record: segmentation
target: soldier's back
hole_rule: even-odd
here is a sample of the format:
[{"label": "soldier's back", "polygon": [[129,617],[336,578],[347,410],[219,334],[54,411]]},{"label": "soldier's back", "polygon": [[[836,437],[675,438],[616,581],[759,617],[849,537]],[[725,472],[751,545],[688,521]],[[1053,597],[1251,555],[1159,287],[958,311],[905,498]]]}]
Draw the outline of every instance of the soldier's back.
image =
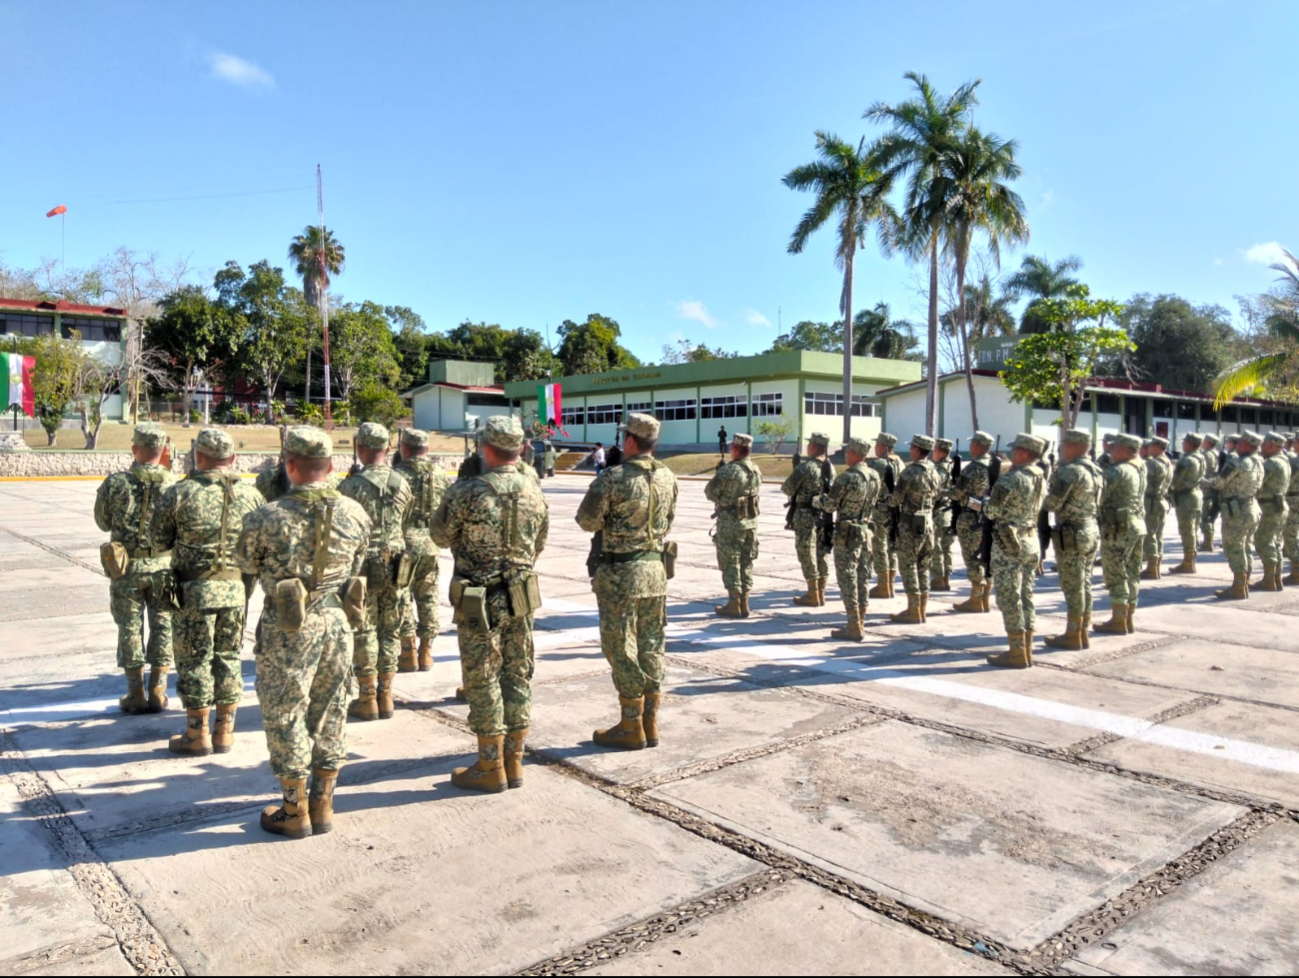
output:
[{"label": "soldier's back", "polygon": [[405,544],[403,527],[406,513],[413,500],[410,486],[403,475],[388,465],[372,465],[344,479],[339,486],[339,493],[355,501],[365,510],[373,525],[370,544],[371,551],[401,551]]}]

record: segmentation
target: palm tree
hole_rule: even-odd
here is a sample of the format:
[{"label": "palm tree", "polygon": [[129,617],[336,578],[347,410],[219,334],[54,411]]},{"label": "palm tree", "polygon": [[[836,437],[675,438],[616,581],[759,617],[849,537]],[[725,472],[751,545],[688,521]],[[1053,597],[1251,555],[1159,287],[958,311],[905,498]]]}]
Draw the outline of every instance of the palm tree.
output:
[{"label": "palm tree", "polygon": [[1015,334],[1016,322],[1011,306],[1014,300],[1003,288],[999,293],[995,289],[991,275],[985,272],[977,283],[965,283],[963,309],[950,310],[942,315],[942,325],[949,335],[957,335],[961,329],[957,319],[958,315],[963,316],[965,328],[968,332],[970,345],[975,345],[984,339]]},{"label": "palm tree", "polygon": [[1027,333],[1045,332],[1047,328],[1037,315],[1037,308],[1041,300],[1064,297],[1069,287],[1080,283],[1072,274],[1084,267],[1081,259],[1072,255],[1053,263],[1044,257],[1028,255],[1024,258],[1018,271],[1007,278],[1003,288],[1012,298],[1019,299],[1028,296],[1032,297],[1021,317],[1021,331]]},{"label": "palm tree", "polygon": [[[302,278],[304,295],[308,305],[323,313],[331,274],[341,274],[345,261],[345,248],[334,236],[332,231],[316,226],[307,226],[302,234],[295,236],[288,248],[288,258],[296,263],[295,271]],[[310,405],[311,373],[311,348],[309,345],[307,355],[305,393],[305,402]]]},{"label": "palm tree", "polygon": [[914,324],[906,320],[892,320],[888,303],[880,301],[873,308],[860,310],[854,318],[853,350],[856,356],[869,356],[884,359],[907,359],[909,351],[918,345]]},{"label": "palm tree", "polygon": [[945,97],[939,94],[924,75],[909,71],[905,76],[915,86],[917,98],[894,105],[879,102],[865,111],[863,117],[888,124],[891,130],[877,142],[874,152],[877,167],[890,179],[909,174],[903,209],[904,225],[898,243],[914,257],[926,256],[930,264],[926,414],[927,432],[934,432],[938,367],[939,287],[939,250],[943,227],[944,201],[934,193],[943,187],[935,182],[940,175],[943,158],[950,151],[966,127],[969,111],[977,102],[975,91],[981,80],[967,82]]},{"label": "palm tree", "polygon": [[1290,251],[1282,250],[1286,260],[1269,266],[1280,274],[1278,287],[1271,293],[1262,297],[1265,307],[1271,311],[1263,323],[1271,340],[1272,350],[1240,361],[1219,375],[1216,382],[1214,410],[1219,410],[1238,395],[1262,387],[1271,387],[1274,393],[1292,397],[1299,384],[1299,260]]},{"label": "palm tree", "polygon": [[790,189],[814,191],[816,199],[795,228],[788,246],[788,253],[800,254],[812,234],[834,217],[838,231],[836,262],[844,276],[839,306],[844,318],[844,396],[843,435],[845,442],[851,437],[852,406],[853,302],[853,270],[856,250],[863,245],[872,225],[877,229],[881,247],[888,249],[897,217],[886,198],[892,185],[891,178],[876,168],[863,138],[856,148],[831,134],[817,130],[815,142],[820,159],[794,168],[782,180]]}]

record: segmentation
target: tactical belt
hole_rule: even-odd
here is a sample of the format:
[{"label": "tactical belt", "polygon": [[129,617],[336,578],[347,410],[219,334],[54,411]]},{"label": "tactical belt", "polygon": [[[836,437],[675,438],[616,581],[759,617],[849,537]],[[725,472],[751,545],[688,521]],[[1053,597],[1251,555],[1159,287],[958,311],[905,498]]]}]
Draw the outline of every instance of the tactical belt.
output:
[{"label": "tactical belt", "polygon": [[1279,493],[1266,496],[1261,496],[1257,497],[1259,503],[1279,504],[1287,497]]},{"label": "tactical belt", "polygon": [[172,550],[155,550],[152,548],[140,548],[128,552],[130,559],[155,559],[170,556]]},{"label": "tactical belt", "polygon": [[663,557],[662,551],[648,550],[622,553],[602,553],[599,558],[601,562],[609,564],[618,564],[646,560],[662,561]]},{"label": "tactical belt", "polygon": [[175,570],[176,577],[181,581],[187,583],[197,581],[242,581],[242,573],[236,568],[228,568],[220,570],[210,568],[206,570]]},{"label": "tactical belt", "polygon": [[481,587],[485,589],[487,598],[500,594],[507,594],[510,586],[500,575],[481,581],[467,577],[463,579],[468,587]]}]

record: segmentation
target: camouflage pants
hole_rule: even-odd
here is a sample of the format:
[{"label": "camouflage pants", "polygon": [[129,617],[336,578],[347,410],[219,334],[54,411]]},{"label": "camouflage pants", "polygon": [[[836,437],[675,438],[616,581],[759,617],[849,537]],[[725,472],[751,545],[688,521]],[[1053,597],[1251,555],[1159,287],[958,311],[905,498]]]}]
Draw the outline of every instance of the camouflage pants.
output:
[{"label": "camouflage pants", "polygon": [[1259,556],[1266,567],[1280,567],[1283,559],[1283,535],[1288,515],[1283,503],[1277,512],[1269,512],[1266,508],[1261,517],[1255,536]]},{"label": "camouflage pants", "polygon": [[1242,507],[1241,515],[1237,516],[1228,516],[1224,507],[1222,541],[1223,549],[1230,567],[1234,575],[1248,575],[1253,567],[1249,547],[1258,526],[1260,517],[1257,511]]},{"label": "camouflage pants", "polygon": [[603,593],[597,590],[601,644],[605,656],[611,667],[613,682],[620,697],[627,699],[641,698],[645,693],[661,692],[665,668],[666,596],[638,597]]},{"label": "camouflage pants", "polygon": [[355,673],[359,678],[396,672],[400,648],[402,608],[402,593],[394,586],[390,584],[384,587],[367,591],[366,602],[366,623],[364,628],[355,630],[354,661]]},{"label": "camouflage pants", "polygon": [[433,640],[439,634],[440,628],[438,599],[439,567],[436,553],[420,557],[410,588],[401,591],[401,616],[400,638],[416,637]]},{"label": "camouflage pants", "polygon": [[1207,491],[1203,492],[1201,507],[1201,519],[1200,523],[1202,533],[1206,536],[1214,532],[1214,520],[1210,519],[1210,513],[1213,507],[1214,492]]},{"label": "camouflage pants", "polygon": [[874,573],[877,579],[882,580],[888,579],[897,573],[899,565],[897,554],[890,540],[890,522],[886,516],[876,522],[872,540],[872,564]]},{"label": "camouflage pants", "polygon": [[950,510],[945,508],[935,513],[935,548],[931,566],[931,574],[935,577],[950,577],[952,569],[952,553],[954,536],[950,529]]},{"label": "camouflage pants", "polygon": [[905,590],[908,595],[927,594],[930,589],[930,571],[935,542],[932,520],[928,521],[924,530],[917,530],[912,523],[913,517],[904,513],[900,519],[900,526],[895,551]]},{"label": "camouflage pants", "polygon": [[1103,581],[1110,594],[1112,604],[1121,604],[1135,607],[1138,603],[1143,543],[1144,535],[1123,531],[1116,531],[1105,535],[1101,552]]},{"label": "camouflage pants", "polygon": [[1162,500],[1146,507],[1146,517],[1147,533],[1144,540],[1143,551],[1145,559],[1149,559],[1163,556],[1166,521],[1169,509],[1167,503]]},{"label": "camouflage pants", "polygon": [[[149,570],[142,568],[110,582],[110,611],[118,630],[117,664],[120,669],[142,668],[146,663],[152,666],[171,666],[173,662],[172,616],[173,608],[170,595],[174,586],[174,579],[169,569]],[[142,635],[146,613],[148,618],[148,633],[147,654]],[[135,562],[147,566],[151,562],[139,561]]]},{"label": "camouflage pants", "polygon": [[859,611],[867,610],[871,559],[871,535],[869,523],[839,523],[835,531],[833,555],[838,586],[847,612],[850,617]]},{"label": "camouflage pants", "polygon": [[1056,557],[1061,589],[1066,599],[1067,611],[1070,618],[1084,618],[1092,615],[1093,601],[1092,574],[1099,547],[1099,530],[1094,524],[1086,527],[1072,527],[1074,546],[1056,547]]},{"label": "camouflage pants", "polygon": [[728,592],[739,591],[751,591],[754,583],[753,567],[758,554],[758,540],[756,531],[739,527],[729,527],[719,524],[716,536],[714,540],[718,566],[722,573],[724,586]]},{"label": "camouflage pants", "polygon": [[262,652],[257,661],[256,690],[262,712],[272,772],[281,779],[305,779],[312,768],[336,771],[342,768],[347,754],[346,712],[351,693],[350,664],[353,651],[353,633],[340,606],[316,606],[308,612],[301,631],[290,636],[268,621],[263,626]]},{"label": "camouflage pants", "polygon": [[178,675],[177,690],[185,709],[199,709],[216,705],[238,704],[242,697],[243,685],[240,662],[244,628],[244,607],[199,610],[184,608],[175,613],[173,624],[176,666]]},{"label": "camouflage pants", "polygon": [[1176,510],[1179,534],[1182,545],[1184,557],[1196,553],[1198,546],[1198,532],[1202,509],[1201,503],[1198,495],[1188,494],[1186,501],[1179,504]]},{"label": "camouflage pants", "polygon": [[[1006,632],[1011,635],[1036,629],[1034,594],[1037,568],[1040,556],[1035,527],[1018,534],[1008,528],[1003,528],[994,536],[990,562],[990,570],[997,607],[1001,611]],[[1008,547],[1006,541],[1014,536],[1019,547]]]},{"label": "camouflage pants", "polygon": [[795,514],[793,524],[795,535],[795,548],[805,580],[810,581],[828,577],[828,562],[825,553],[820,550],[818,543],[814,510],[800,510]]},{"label": "camouflage pants", "polygon": [[472,631],[458,622],[457,634],[466,699],[469,705],[469,726],[477,736],[488,737],[529,729],[531,723],[531,679],[534,673],[534,649],[531,617],[506,616],[503,602],[493,602],[492,611],[501,616],[501,623],[488,632]]},{"label": "camouflage pants", "polygon": [[958,521],[957,535],[960,545],[963,562],[971,585],[980,585],[984,583],[985,571],[975,556],[982,544],[982,530],[977,517],[963,514]]},{"label": "camouflage pants", "polygon": [[1289,512],[1283,533],[1284,543],[1284,555],[1293,562],[1299,562],[1299,496],[1290,496],[1288,500],[1289,506]]}]

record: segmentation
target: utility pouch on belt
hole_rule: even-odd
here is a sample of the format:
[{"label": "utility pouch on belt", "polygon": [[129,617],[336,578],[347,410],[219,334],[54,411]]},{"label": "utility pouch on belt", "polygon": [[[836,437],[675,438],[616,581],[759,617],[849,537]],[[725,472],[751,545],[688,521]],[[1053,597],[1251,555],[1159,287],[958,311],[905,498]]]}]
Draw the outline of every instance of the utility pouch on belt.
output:
[{"label": "utility pouch on belt", "polygon": [[1004,524],[998,523],[995,529],[1000,542],[1009,555],[1018,555],[1022,549],[1020,539],[1018,534],[1014,527]]},{"label": "utility pouch on belt", "polygon": [[524,578],[509,585],[508,594],[511,613],[517,617],[526,617],[541,609],[541,598],[539,586],[539,580],[536,574],[529,574]]},{"label": "utility pouch on belt", "polygon": [[295,634],[301,630],[306,616],[306,601],[308,592],[304,583],[299,578],[290,578],[276,583],[273,597],[277,613],[279,629],[288,634]]},{"label": "utility pouch on belt", "polygon": [[931,526],[931,514],[927,512],[917,512],[911,516],[911,528],[915,533],[923,535],[928,532]]},{"label": "utility pouch on belt", "polygon": [[1233,498],[1229,499],[1225,499],[1221,501],[1221,508],[1226,515],[1232,518],[1239,518],[1241,511],[1241,507],[1238,499]]},{"label": "utility pouch on belt", "polygon": [[1057,554],[1065,553],[1064,532],[1061,528],[1056,528],[1051,531],[1051,538],[1053,546]]},{"label": "utility pouch on belt", "polygon": [[355,629],[361,629],[365,626],[366,612],[366,605],[367,583],[364,577],[357,576],[348,579],[342,590],[342,598],[344,611],[350,625]]},{"label": "utility pouch on belt", "polygon": [[125,547],[121,543],[113,541],[105,543],[100,547],[100,554],[101,564],[107,577],[114,580],[119,579],[126,574],[129,566],[130,558]]},{"label": "utility pouch on belt", "polygon": [[754,519],[759,515],[758,508],[758,497],[754,495],[746,495],[738,498],[736,502],[736,515],[738,519],[745,520]]},{"label": "utility pouch on belt", "polygon": [[380,556],[368,559],[365,563],[365,570],[368,586],[371,591],[378,591],[388,586],[392,579],[392,559]]},{"label": "utility pouch on belt", "polygon": [[393,566],[393,576],[396,587],[402,589],[409,587],[414,578],[417,559],[415,555],[408,552],[403,552],[394,559]]},{"label": "utility pouch on belt", "polygon": [[675,566],[678,553],[678,544],[674,541],[665,542],[662,552],[662,558],[665,570],[666,578],[670,580],[674,578],[675,574]]},{"label": "utility pouch on belt", "polygon": [[478,586],[465,586],[462,591],[458,610],[457,623],[471,632],[485,634],[491,631],[491,627],[486,588]]}]

